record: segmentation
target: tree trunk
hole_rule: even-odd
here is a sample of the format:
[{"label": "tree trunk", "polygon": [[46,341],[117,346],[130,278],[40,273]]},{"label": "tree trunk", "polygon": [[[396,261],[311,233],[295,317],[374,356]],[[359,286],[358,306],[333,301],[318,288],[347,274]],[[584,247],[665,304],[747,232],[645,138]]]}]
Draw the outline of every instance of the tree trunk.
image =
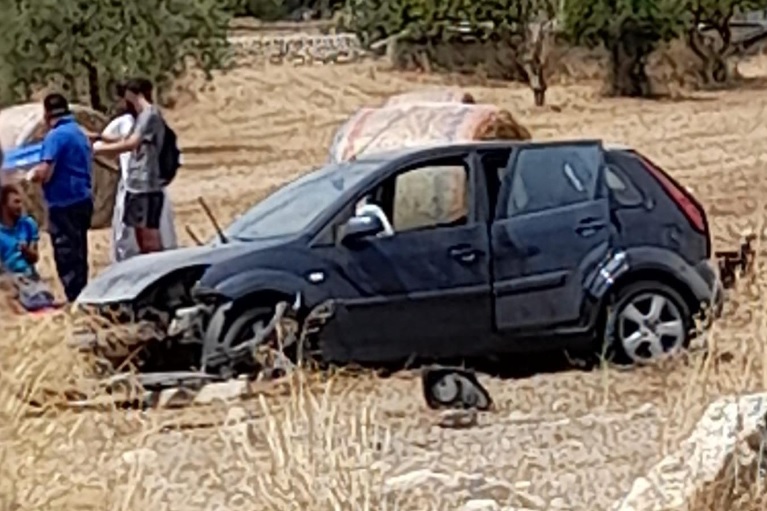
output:
[{"label": "tree trunk", "polygon": [[650,82],[645,69],[645,61],[646,55],[639,51],[628,47],[619,40],[612,43],[610,49],[611,58],[610,63],[609,94],[615,96],[640,97],[648,97],[651,92]]},{"label": "tree trunk", "polygon": [[104,104],[102,99],[98,69],[94,65],[87,61],[83,61],[83,64],[87,71],[88,92],[91,108],[102,113],[106,113],[106,107]]},{"label": "tree trunk", "polygon": [[706,85],[722,85],[728,83],[731,77],[726,60],[716,53],[704,63],[703,75]]},{"label": "tree trunk", "polygon": [[523,46],[524,64],[524,68],[529,85],[533,92],[535,105],[539,107],[545,106],[545,96],[547,88],[545,76],[545,71],[548,55],[547,47],[549,42],[550,32],[550,28],[549,23],[530,23],[527,28],[525,33],[526,39]]},{"label": "tree trunk", "polygon": [[545,106],[545,95],[547,88],[543,66],[540,62],[533,61],[528,63],[525,67],[525,71],[527,75],[527,80],[530,87],[533,92],[534,98],[535,106],[540,107]]},{"label": "tree trunk", "polygon": [[691,29],[687,35],[688,44],[693,53],[701,60],[701,69],[697,72],[703,86],[715,86],[725,84],[731,80],[730,71],[725,55],[730,46],[730,38],[722,34],[723,44],[721,51],[717,51],[712,45],[707,43],[702,35],[696,29]]}]

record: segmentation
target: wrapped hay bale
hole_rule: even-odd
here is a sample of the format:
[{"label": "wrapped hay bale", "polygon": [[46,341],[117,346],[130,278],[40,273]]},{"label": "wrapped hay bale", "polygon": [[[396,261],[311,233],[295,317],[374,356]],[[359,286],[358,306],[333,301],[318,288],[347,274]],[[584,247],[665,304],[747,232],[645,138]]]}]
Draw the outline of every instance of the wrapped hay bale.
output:
[{"label": "wrapped hay bale", "polygon": [[[483,104],[477,105],[454,103],[403,103],[382,108],[364,108],[353,115],[337,132],[331,145],[329,158],[331,162],[345,161],[354,156],[360,156],[398,148],[423,146],[439,142],[453,142],[479,140],[527,140],[531,138],[530,132],[516,121],[511,113],[492,105]],[[468,189],[465,185],[465,174],[462,168],[430,167],[402,176],[398,182],[398,209],[393,220],[395,227],[410,228],[428,224],[452,222],[461,216],[466,209]]]},{"label": "wrapped hay bale", "polygon": [[[41,141],[47,130],[43,117],[42,105],[37,102],[12,106],[0,111],[0,149],[7,151],[14,148]],[[110,226],[117,188],[120,177],[116,158],[94,158],[93,176],[94,211],[92,221],[92,228],[97,229]],[[3,182],[20,182],[25,195],[25,207],[44,229],[47,225],[47,216],[45,203],[41,188],[22,180],[26,169],[15,172],[10,172],[3,176]],[[70,105],[78,123],[91,131],[101,132],[109,120],[102,114],[82,105]]]},{"label": "wrapped hay bale", "polygon": [[475,98],[469,92],[456,88],[439,88],[435,89],[429,89],[417,91],[412,91],[392,96],[385,102],[384,107],[406,104],[421,103],[446,103],[477,104]]},{"label": "wrapped hay bale", "polygon": [[330,150],[330,162],[346,161],[351,157],[399,148],[421,146],[441,142],[452,142],[478,140],[526,140],[531,138],[530,132],[516,121],[510,112],[488,104],[471,105],[456,103],[405,103],[381,108],[364,108],[358,111],[339,128],[334,137]]}]

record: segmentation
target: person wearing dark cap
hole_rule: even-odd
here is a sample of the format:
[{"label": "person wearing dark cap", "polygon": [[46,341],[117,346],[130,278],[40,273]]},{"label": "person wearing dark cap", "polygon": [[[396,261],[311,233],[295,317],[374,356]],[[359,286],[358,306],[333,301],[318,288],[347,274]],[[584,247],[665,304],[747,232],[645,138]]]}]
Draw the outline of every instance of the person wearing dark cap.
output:
[{"label": "person wearing dark cap", "polygon": [[88,236],[93,210],[92,181],[92,148],[88,138],[71,113],[68,102],[62,94],[52,93],[45,97],[43,103],[45,121],[49,129],[42,143],[41,162],[27,173],[27,179],[41,184],[48,207],[48,229],[52,242],[57,273],[62,284],[68,301],[73,302],[87,284],[89,268],[88,257]]}]

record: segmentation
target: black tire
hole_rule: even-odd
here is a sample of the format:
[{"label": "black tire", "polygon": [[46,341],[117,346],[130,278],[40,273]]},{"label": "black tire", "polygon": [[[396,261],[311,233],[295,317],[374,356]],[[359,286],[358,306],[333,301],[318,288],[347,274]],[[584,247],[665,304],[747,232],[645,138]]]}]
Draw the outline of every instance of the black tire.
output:
[{"label": "black tire", "polygon": [[[655,281],[638,281],[619,288],[606,308],[603,334],[597,343],[599,350],[598,355],[610,362],[622,365],[634,365],[640,363],[637,359],[636,355],[632,357],[627,351],[622,338],[627,333],[621,331],[621,318],[631,304],[648,296],[656,295],[665,298],[669,306],[668,310],[676,309],[682,325],[682,334],[675,337],[674,348],[686,349],[691,341],[694,322],[689,304],[675,289],[663,283]],[[648,363],[653,358],[647,358]]]},{"label": "black tire", "polygon": [[[233,347],[243,342],[246,331],[259,321],[269,322],[275,309],[268,307],[240,308],[235,305],[231,309],[227,310],[220,308],[215,311],[205,333],[203,347],[203,361],[206,353],[212,350],[217,346],[228,346]],[[223,375],[227,377],[250,373],[257,370],[256,362],[246,363],[242,362],[230,368],[235,375]],[[219,372],[228,368],[215,367],[206,367],[206,371]]]}]

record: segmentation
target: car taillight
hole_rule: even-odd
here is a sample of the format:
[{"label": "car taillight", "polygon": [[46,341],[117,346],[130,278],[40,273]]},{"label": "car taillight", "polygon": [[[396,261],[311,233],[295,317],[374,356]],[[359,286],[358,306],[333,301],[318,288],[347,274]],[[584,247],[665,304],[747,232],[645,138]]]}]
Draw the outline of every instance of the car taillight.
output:
[{"label": "car taillight", "polygon": [[641,155],[637,155],[652,176],[658,180],[666,192],[686,217],[694,229],[704,234],[708,235],[708,230],[706,218],[703,208],[691,195],[691,194],[658,167],[645,157]]}]

